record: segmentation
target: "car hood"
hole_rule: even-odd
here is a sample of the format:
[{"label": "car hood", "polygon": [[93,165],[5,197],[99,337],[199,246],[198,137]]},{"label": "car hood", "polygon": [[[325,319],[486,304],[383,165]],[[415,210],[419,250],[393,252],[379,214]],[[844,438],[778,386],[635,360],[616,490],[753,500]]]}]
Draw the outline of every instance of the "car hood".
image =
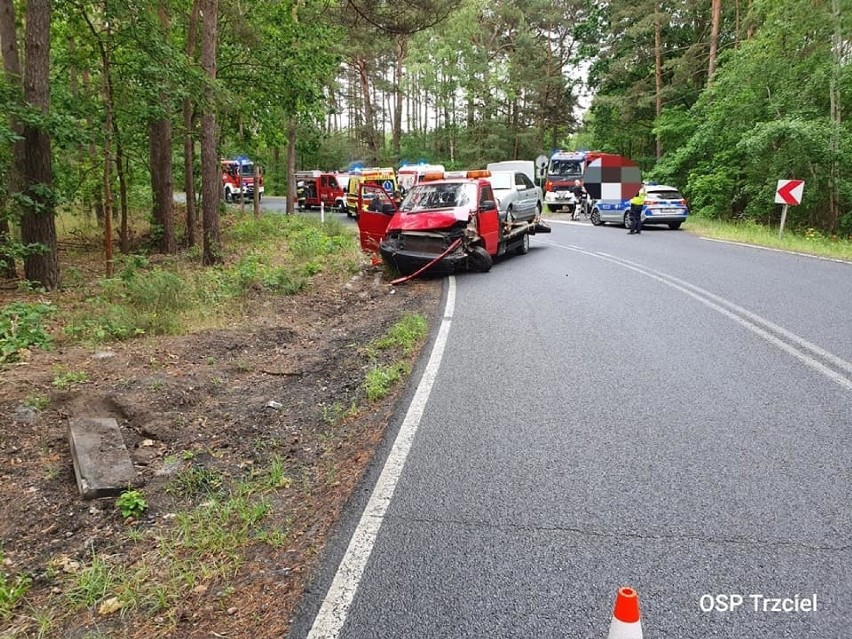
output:
[{"label": "car hood", "polygon": [[421,211],[414,213],[399,211],[393,216],[388,225],[388,231],[412,231],[441,230],[451,228],[460,222],[467,222],[470,217],[470,211],[462,207],[428,211]]}]

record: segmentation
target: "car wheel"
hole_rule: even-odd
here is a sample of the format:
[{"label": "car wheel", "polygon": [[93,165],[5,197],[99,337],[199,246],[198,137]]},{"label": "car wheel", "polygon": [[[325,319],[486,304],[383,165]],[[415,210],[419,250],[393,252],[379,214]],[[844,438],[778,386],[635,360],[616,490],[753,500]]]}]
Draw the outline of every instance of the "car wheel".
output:
[{"label": "car wheel", "polygon": [[629,211],[624,213],[624,217],[623,224],[625,229],[629,229],[630,227],[630,215]]},{"label": "car wheel", "polygon": [[542,212],[542,206],[541,202],[537,202],[536,207],[536,213],[535,217],[538,218],[541,216]]},{"label": "car wheel", "polygon": [[681,226],[682,222],[673,222],[668,224],[668,225],[671,230],[678,230]]},{"label": "car wheel", "polygon": [[471,269],[478,272],[488,272],[491,268],[493,264],[492,258],[482,246],[475,246],[467,259]]},{"label": "car wheel", "polygon": [[230,190],[226,188],[225,193],[225,202],[228,203],[232,203],[233,201],[233,196]]},{"label": "car wheel", "polygon": [[600,213],[597,208],[593,208],[590,214],[590,219],[591,223],[595,226],[599,226],[603,224],[603,223],[600,217]]},{"label": "car wheel", "polygon": [[513,207],[514,206],[510,205],[507,210],[507,221],[510,225],[511,224],[515,222],[515,218],[514,214]]},{"label": "car wheel", "polygon": [[525,233],[523,237],[521,245],[517,247],[515,252],[519,255],[526,255],[529,251],[529,234]]}]

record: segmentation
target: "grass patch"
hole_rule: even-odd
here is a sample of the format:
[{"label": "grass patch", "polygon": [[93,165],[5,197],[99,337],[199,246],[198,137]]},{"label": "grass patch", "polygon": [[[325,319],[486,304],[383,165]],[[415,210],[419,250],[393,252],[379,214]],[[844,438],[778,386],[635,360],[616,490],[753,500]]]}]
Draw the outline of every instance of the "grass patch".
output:
[{"label": "grass patch", "polygon": [[[23,575],[8,575],[0,569],[0,619],[5,621],[11,618],[13,609],[24,597],[28,591],[31,583],[30,577]],[[3,564],[3,554],[0,552],[0,568]]]},{"label": "grass patch", "polygon": [[398,348],[406,355],[411,354],[425,337],[427,333],[428,326],[425,316],[418,314],[407,314],[392,326],[385,335],[369,345],[367,349],[378,350],[384,350]]},{"label": "grass patch", "polygon": [[781,239],[778,238],[778,230],[749,221],[737,222],[729,222],[694,216],[689,216],[685,229],[706,237],[727,240],[760,246],[852,261],[852,240],[827,236],[814,229],[808,229],[803,233],[785,230]]},{"label": "grass patch", "polygon": [[372,402],[385,397],[399,380],[410,372],[410,366],[405,362],[398,362],[388,365],[380,365],[370,368],[367,373],[365,379],[365,389],[368,400]]},{"label": "grass patch", "polygon": [[33,348],[50,349],[52,340],[45,326],[45,319],[55,310],[52,306],[42,303],[13,302],[0,309],[0,364],[17,361],[22,351]]},{"label": "grass patch", "polygon": [[197,249],[159,259],[155,266],[145,255],[125,255],[117,258],[115,277],[97,280],[87,286],[81,284],[74,289],[81,298],[62,325],[62,332],[72,341],[97,344],[109,341],[127,340],[142,335],[164,335],[185,333],[246,312],[245,298],[260,295],[293,295],[306,291],[312,277],[322,272],[352,273],[360,269],[360,259],[356,238],[350,229],[335,219],[323,224],[310,218],[272,214],[259,217],[232,214],[223,218],[223,243],[228,254],[224,266],[202,267]]}]

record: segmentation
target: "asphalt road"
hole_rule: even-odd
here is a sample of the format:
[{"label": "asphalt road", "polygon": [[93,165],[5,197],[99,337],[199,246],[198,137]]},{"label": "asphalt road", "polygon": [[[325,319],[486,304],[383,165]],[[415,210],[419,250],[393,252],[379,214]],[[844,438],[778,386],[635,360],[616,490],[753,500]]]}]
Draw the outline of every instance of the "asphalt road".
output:
[{"label": "asphalt road", "polygon": [[[326,554],[326,564],[294,624],[291,636],[352,638],[425,637],[606,637],[616,590],[625,584],[638,589],[645,639],[728,637],[733,639],[836,638],[852,636],[852,319],[852,265],[707,241],[682,232],[648,229],[635,238],[620,228],[554,224],[554,233],[533,238],[530,254],[498,261],[489,274],[461,274],[454,279],[455,306],[435,344],[447,341],[428,399],[413,391],[410,396],[423,412],[413,433],[409,420],[395,425],[411,443],[403,468],[388,445]],[[363,519],[361,514],[388,453],[399,471],[398,484]],[[816,611],[774,612],[772,598],[795,598],[816,597]],[[744,598],[733,611],[710,610],[721,594]],[[347,543],[366,525],[375,535],[375,546]],[[338,564],[355,550],[366,564]],[[428,384],[432,371],[425,358],[418,372]],[[314,620],[324,598],[330,602]]]}]

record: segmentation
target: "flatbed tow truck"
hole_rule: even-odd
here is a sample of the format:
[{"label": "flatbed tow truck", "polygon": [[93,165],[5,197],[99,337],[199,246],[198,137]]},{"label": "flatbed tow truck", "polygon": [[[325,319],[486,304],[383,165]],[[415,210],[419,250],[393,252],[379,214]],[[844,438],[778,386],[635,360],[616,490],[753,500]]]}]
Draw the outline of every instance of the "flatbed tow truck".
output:
[{"label": "flatbed tow truck", "polygon": [[360,188],[358,199],[360,246],[366,251],[380,254],[383,261],[394,267],[408,279],[427,272],[431,275],[452,273],[457,270],[490,271],[494,258],[508,253],[525,254],[529,251],[529,236],[539,233],[550,233],[552,229],[537,216],[530,221],[501,220],[487,170],[430,174],[411,189],[397,208],[392,195],[379,186],[363,184]]}]

